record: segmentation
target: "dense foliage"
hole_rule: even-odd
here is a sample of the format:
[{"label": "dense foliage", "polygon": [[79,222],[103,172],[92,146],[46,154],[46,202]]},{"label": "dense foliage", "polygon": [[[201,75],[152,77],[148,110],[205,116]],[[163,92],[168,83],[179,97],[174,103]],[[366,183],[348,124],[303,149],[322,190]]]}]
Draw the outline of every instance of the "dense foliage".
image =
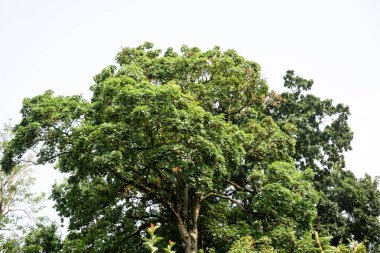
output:
[{"label": "dense foliage", "polygon": [[362,179],[357,179],[352,172],[343,169],[345,165],[343,152],[351,149],[350,143],[354,135],[348,125],[349,108],[341,104],[334,105],[331,99],[324,100],[308,93],[312,86],[313,82],[294,75],[294,71],[288,71],[285,77],[285,87],[289,88],[291,92],[285,92],[279,95],[272,93],[270,97],[273,102],[268,108],[268,112],[277,123],[281,125],[291,123],[297,127],[296,139],[296,152],[292,155],[297,164],[298,169],[312,168],[315,173],[314,187],[319,191],[318,217],[315,221],[315,226],[321,233],[333,236],[332,242],[335,246],[341,241],[348,243],[352,239],[366,242],[374,250],[378,250],[380,239],[380,225],[379,221],[380,211],[380,198],[377,178],[373,179],[367,175]]},{"label": "dense foliage", "polygon": [[270,92],[265,81],[260,75],[260,65],[245,59],[232,50],[222,51],[219,47],[203,52],[197,48],[182,47],[179,54],[170,48],[164,52],[154,48],[150,42],[138,47],[121,49],[116,58],[117,66],[110,66],[94,77],[95,84],[91,88],[93,95],[90,102],[79,96],[55,96],[52,91],[23,101],[22,120],[15,128],[15,137],[7,146],[1,163],[4,170],[10,173],[29,149],[38,149],[36,163],[43,164],[57,162],[55,167],[69,175],[64,183],[55,185],[52,195],[60,215],[69,218],[69,234],[63,245],[63,251],[82,252],[144,252],[141,236],[150,225],[160,223],[163,236],[177,242],[176,248],[180,252],[226,252],[240,240],[256,240],[269,249],[275,249],[281,252],[297,252],[307,240],[312,240],[311,233],[314,227],[324,233],[334,235],[333,244],[352,239],[363,240],[373,248],[377,247],[379,222],[380,200],[377,183],[369,177],[359,180],[351,173],[344,170],[343,152],[350,149],[352,133],[347,123],[349,108],[305,93],[312,87],[312,81],[296,76],[290,70],[285,77],[285,86],[292,91],[281,94]]}]

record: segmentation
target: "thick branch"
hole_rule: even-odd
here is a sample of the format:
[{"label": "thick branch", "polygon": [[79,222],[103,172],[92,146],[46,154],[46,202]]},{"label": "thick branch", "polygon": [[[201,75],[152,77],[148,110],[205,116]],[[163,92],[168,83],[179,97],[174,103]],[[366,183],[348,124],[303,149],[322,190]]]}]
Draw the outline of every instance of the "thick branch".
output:
[{"label": "thick branch", "polygon": [[230,197],[225,195],[212,192],[207,194],[202,198],[200,199],[200,203],[207,199],[208,198],[213,197],[217,197],[222,198],[228,200],[233,203],[235,204],[241,209],[245,211],[246,210],[244,206],[241,203],[234,199]]}]

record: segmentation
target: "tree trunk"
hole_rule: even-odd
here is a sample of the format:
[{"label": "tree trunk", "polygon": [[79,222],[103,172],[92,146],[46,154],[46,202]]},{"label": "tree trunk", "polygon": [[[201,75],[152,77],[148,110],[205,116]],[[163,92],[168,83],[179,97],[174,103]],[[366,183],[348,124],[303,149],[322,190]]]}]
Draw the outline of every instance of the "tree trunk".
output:
[{"label": "tree trunk", "polygon": [[197,228],[193,229],[191,230],[193,231],[189,231],[183,226],[183,222],[182,224],[177,224],[183,241],[185,245],[185,253],[197,253],[198,245],[198,232]]},{"label": "tree trunk", "polygon": [[176,202],[174,206],[170,209],[174,215],[177,226],[182,240],[185,245],[185,253],[197,253],[198,249],[198,220],[201,207],[201,202],[204,194],[195,195],[191,195],[189,187],[179,174],[177,180],[178,182],[178,191],[181,193],[180,196],[176,195]]},{"label": "tree trunk", "polygon": [[197,253],[198,245],[198,231],[194,231],[190,233],[190,240],[188,244],[189,244],[185,249],[185,253]]},{"label": "tree trunk", "polygon": [[[194,204],[192,211],[192,215],[184,215],[186,219],[181,218],[183,217],[177,216],[177,220],[176,223],[182,239],[185,245],[185,253],[197,253],[198,249],[198,222],[199,214],[201,206],[199,200],[199,198],[197,198]],[[191,220],[186,220],[189,219]]]}]

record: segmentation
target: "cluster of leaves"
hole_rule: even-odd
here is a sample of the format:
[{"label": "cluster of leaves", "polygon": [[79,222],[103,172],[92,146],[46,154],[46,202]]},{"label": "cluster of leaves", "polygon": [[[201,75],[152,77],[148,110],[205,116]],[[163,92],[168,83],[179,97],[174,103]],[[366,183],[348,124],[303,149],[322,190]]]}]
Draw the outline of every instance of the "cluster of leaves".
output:
[{"label": "cluster of leaves", "polygon": [[[18,252],[28,253],[47,252],[56,253],[61,252],[62,244],[61,237],[58,232],[58,226],[53,223],[48,224],[45,222],[39,222],[32,226],[34,227],[23,237],[9,237],[1,243],[1,252],[12,253],[20,253]],[[64,252],[69,252],[68,250]]]},{"label": "cluster of leaves", "polygon": [[[336,246],[331,246],[331,236],[324,237],[320,237],[317,231],[313,231],[313,237],[306,237],[299,241],[298,242],[298,247],[292,252],[307,253],[322,253],[326,252],[347,253],[366,253],[366,246],[362,243],[358,243],[355,241],[351,241],[349,245],[347,245],[340,243]],[[255,241],[251,236],[245,236],[234,242],[231,247],[228,253],[274,253],[281,252],[272,247],[270,244],[271,238],[266,238],[263,240]]]},{"label": "cluster of leaves", "polygon": [[338,245],[334,246],[331,245],[331,239],[334,238],[330,236],[324,237],[320,237],[317,231],[313,231],[315,244],[314,242],[315,247],[309,247],[307,250],[311,252],[333,252],[360,253],[367,253],[366,248],[364,244],[363,243],[359,243],[355,241],[350,241],[349,245],[342,244],[341,241]]},{"label": "cluster of leaves", "polygon": [[[8,143],[1,161],[2,169],[10,173],[29,149],[37,149],[37,163],[42,164],[56,162],[57,169],[68,174],[66,182],[54,186],[52,197],[61,216],[69,218],[69,234],[63,247],[74,252],[142,252],[141,236],[149,224],[161,223],[163,235],[176,241],[179,252],[194,253],[199,249],[208,252],[227,252],[236,240],[249,241],[254,237],[262,246],[262,251],[297,252],[302,242],[311,237],[312,226],[326,234],[331,234],[333,247],[352,239],[364,241],[374,250],[379,242],[380,223],[378,219],[380,210],[380,197],[376,181],[368,176],[359,180],[351,173],[344,170],[343,152],[349,150],[352,134],[347,122],[349,111],[347,106],[321,99],[308,93],[314,83],[288,71],[285,77],[285,86],[291,91],[280,94],[269,92],[268,86],[260,74],[260,65],[245,59],[232,50],[222,51],[219,47],[203,52],[199,48],[181,47],[179,54],[170,48],[164,52],[153,48],[153,43],[146,43],[135,48],[124,48],[116,55],[117,66],[109,66],[94,77],[95,84],[91,88],[93,95],[90,102],[79,96],[55,96],[52,91],[24,100],[21,122],[15,127],[15,138]],[[146,243],[154,251],[157,240],[151,227],[151,236]]]},{"label": "cluster of leaves", "polygon": [[[154,233],[161,227],[153,224],[151,224],[151,226],[146,230],[148,233],[150,237],[148,238],[143,238],[144,242],[145,240],[144,245],[146,246],[150,253],[152,253],[159,252],[159,248],[155,246],[158,245],[156,244],[165,238],[159,237]],[[176,252],[172,250],[175,244],[176,243],[169,240],[169,244],[165,247],[167,248],[163,248],[163,252],[168,253],[174,253]]]}]

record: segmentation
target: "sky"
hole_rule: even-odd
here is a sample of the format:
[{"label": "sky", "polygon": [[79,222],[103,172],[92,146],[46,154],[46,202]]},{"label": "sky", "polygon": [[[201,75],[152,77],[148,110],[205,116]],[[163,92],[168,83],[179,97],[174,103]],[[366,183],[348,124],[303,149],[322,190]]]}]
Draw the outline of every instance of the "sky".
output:
[{"label": "sky", "polygon": [[[287,0],[246,0],[227,1],[223,0],[110,0],[106,1],[94,0],[33,0],[0,0],[0,124],[12,119],[13,124],[20,120],[19,114],[23,98],[36,96],[51,88],[58,95],[82,94],[86,98],[92,97],[88,87],[93,84],[92,77],[105,67],[115,63],[114,57],[121,48],[138,46],[145,41],[152,41],[157,48],[173,47],[177,49],[184,44],[206,50],[218,45],[224,49],[232,48],[247,59],[258,62],[262,68],[262,73],[272,90],[282,91],[282,79],[287,69],[293,69],[299,75],[315,82],[312,92],[323,98],[330,98],[337,102],[349,105],[352,113],[349,121],[354,133],[353,150],[346,154],[346,167],[360,177],[367,173],[373,176],[380,176],[379,164],[377,158],[380,142],[379,119],[380,65],[380,0]],[[35,190],[49,192],[52,183],[62,177],[50,165],[35,169],[37,180]]]}]

